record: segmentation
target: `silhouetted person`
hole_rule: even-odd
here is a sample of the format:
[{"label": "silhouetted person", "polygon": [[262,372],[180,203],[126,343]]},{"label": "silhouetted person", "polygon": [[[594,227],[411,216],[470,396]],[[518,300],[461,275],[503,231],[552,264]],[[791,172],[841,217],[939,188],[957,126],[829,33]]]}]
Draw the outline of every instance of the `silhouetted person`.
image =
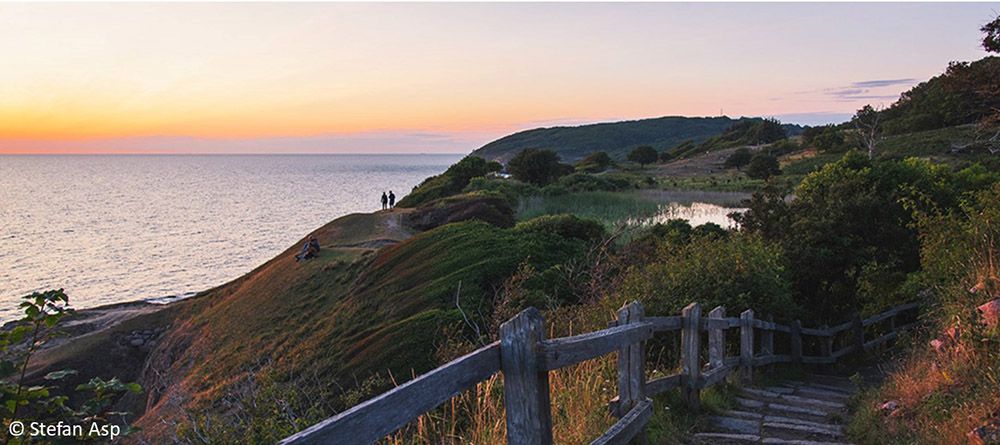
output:
[{"label": "silhouetted person", "polygon": [[382,209],[386,209],[388,204],[388,198],[385,192],[383,192],[381,199]]},{"label": "silhouetted person", "polygon": [[395,198],[396,198],[392,191],[390,189],[388,197],[389,201],[389,206],[390,208],[394,207],[395,203]]}]

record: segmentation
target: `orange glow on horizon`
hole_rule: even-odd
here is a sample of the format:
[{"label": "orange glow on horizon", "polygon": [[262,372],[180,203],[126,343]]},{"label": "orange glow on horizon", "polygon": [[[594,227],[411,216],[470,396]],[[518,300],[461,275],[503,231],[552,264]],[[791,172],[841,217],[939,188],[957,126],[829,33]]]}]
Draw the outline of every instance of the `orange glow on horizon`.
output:
[{"label": "orange glow on horizon", "polygon": [[[701,116],[765,116],[818,113],[843,115],[869,102],[891,102],[914,82],[941,73],[948,61],[977,59],[978,22],[989,15],[989,5],[681,4],[489,4],[224,3],[20,4],[0,4],[0,127],[0,153],[71,150],[76,141],[83,151],[103,140],[170,137],[233,140],[332,136],[401,138],[412,132],[447,134],[459,139],[448,142],[465,150],[512,131],[564,122],[580,123],[674,115]],[[838,94],[860,81],[896,78],[900,83],[858,94]],[[415,149],[435,142],[430,136]]]}]

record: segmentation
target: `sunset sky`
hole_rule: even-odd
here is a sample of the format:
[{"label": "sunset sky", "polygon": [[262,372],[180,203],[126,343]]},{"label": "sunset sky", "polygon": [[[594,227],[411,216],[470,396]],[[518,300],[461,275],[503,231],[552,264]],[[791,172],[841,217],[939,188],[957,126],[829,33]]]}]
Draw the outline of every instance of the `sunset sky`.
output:
[{"label": "sunset sky", "polygon": [[907,88],[943,71],[949,61],[981,59],[979,27],[1000,12],[1000,4],[623,4],[571,3],[241,4],[18,4],[0,3],[0,153],[127,152],[131,153],[370,152],[468,152],[501,135],[532,127],[674,115],[776,116],[784,121],[808,124],[841,121],[864,103],[891,103]]}]

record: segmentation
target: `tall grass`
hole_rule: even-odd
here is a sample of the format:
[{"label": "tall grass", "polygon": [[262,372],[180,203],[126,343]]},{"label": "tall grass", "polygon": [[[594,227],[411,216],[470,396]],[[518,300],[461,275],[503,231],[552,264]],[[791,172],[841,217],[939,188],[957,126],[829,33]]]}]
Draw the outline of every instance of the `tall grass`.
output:
[{"label": "tall grass", "polygon": [[[589,443],[604,433],[615,421],[608,411],[608,404],[617,394],[617,354],[608,355],[550,372],[549,381],[554,443],[574,445]],[[380,443],[384,445],[420,445],[499,444],[506,443],[506,432],[502,374],[497,374],[448,402],[444,406],[424,415]],[[667,444],[681,443],[706,418],[685,408],[678,391],[672,391],[654,398],[654,413],[645,431],[652,443]],[[557,308],[545,312],[549,338],[568,336],[603,329],[615,315],[606,302]],[[733,390],[726,384],[714,386],[702,392],[703,413],[721,412],[734,406]],[[658,360],[657,356],[664,352],[653,350],[647,364],[647,380],[679,372],[677,360]],[[666,356],[675,357],[677,351],[670,351]]]},{"label": "tall grass", "polygon": [[620,192],[595,191],[591,192],[579,192],[548,196],[537,195],[521,199],[517,207],[517,216],[521,221],[544,215],[565,214],[572,214],[584,218],[594,219],[608,226],[631,220],[644,220],[656,215],[660,209],[659,203],[635,192]]},{"label": "tall grass", "polygon": [[[931,291],[927,302],[935,307],[930,316],[931,330],[913,339],[908,355],[898,361],[898,365],[881,387],[868,391],[859,399],[857,413],[849,429],[859,443],[937,444],[954,445],[970,443],[966,436],[969,431],[1000,415],[1000,332],[1000,328],[985,326],[974,307],[1000,296],[1000,184],[991,189],[977,194],[966,204],[963,217],[950,214],[920,218],[922,249],[922,281]],[[940,335],[946,344],[938,350],[928,345],[928,341]],[[891,411],[881,409],[882,403],[893,401],[899,407]]]},{"label": "tall grass", "polygon": [[[419,445],[498,444],[506,442],[506,429],[502,374],[497,374],[453,398],[443,406],[420,417],[409,425],[381,442],[385,445]],[[554,371],[549,373],[549,380],[554,442],[562,444],[586,444],[598,437],[615,422],[606,405],[617,394],[616,377],[616,356],[612,354]],[[566,336],[605,328],[609,319],[597,305],[548,310],[545,315],[550,337]]]}]

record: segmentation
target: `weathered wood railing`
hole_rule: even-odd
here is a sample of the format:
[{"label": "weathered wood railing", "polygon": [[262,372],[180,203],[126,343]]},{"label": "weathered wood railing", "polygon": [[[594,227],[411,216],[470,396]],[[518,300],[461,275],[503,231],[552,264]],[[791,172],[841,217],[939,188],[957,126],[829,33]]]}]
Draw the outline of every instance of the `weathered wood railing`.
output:
[{"label": "weathered wood railing", "polygon": [[[618,396],[610,402],[611,411],[619,420],[591,444],[624,444],[635,438],[639,440],[653,410],[651,396],[679,387],[688,406],[698,409],[701,390],[721,382],[736,369],[742,382],[751,382],[754,368],[779,363],[830,364],[851,353],[869,350],[897,338],[899,332],[913,324],[896,325],[899,314],[917,309],[917,304],[905,304],[864,320],[857,318],[830,328],[804,328],[798,320],[787,326],[755,318],[753,310],[746,310],[737,317],[727,318],[723,307],[716,307],[703,318],[697,302],[687,306],[680,316],[646,317],[642,305],[636,302],[619,309],[617,319],[609,329],[564,338],[546,339],[544,321],[537,309],[529,308],[500,326],[500,341],[463,356],[376,397],[336,415],[283,440],[281,444],[370,444],[378,441],[423,414],[498,372],[503,372],[508,444],[523,445],[552,444],[552,432],[548,377],[550,371],[616,352],[618,356]],[[645,343],[658,332],[679,331],[681,335],[681,372],[647,381],[645,373]],[[727,357],[726,330],[739,328],[739,355]],[[779,354],[775,347],[774,334],[788,335],[787,353]],[[708,332],[708,364],[700,360],[702,332]],[[819,355],[807,355],[805,337],[812,337]],[[865,329],[883,333],[866,341]]]}]

